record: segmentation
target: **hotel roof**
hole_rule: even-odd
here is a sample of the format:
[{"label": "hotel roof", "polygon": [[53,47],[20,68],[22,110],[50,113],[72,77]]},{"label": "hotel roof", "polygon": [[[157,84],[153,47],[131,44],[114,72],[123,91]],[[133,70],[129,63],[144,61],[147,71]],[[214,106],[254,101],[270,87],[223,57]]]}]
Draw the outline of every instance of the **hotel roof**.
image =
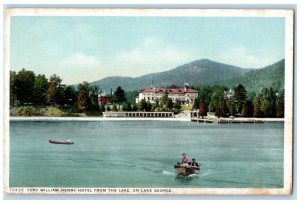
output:
[{"label": "hotel roof", "polygon": [[173,88],[145,88],[147,89],[143,89],[139,92],[157,93],[164,93],[168,92],[170,94],[176,94],[193,93],[197,93],[197,91],[193,89],[186,89],[186,90],[183,88],[179,89]]}]

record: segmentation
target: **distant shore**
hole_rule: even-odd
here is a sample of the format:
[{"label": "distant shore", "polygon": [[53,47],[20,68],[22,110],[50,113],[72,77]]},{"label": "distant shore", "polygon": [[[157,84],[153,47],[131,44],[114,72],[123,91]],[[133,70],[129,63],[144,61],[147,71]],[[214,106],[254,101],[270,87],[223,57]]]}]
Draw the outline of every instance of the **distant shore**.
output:
[{"label": "distant shore", "polygon": [[[177,117],[171,118],[143,118],[123,117],[40,117],[32,116],[34,117],[29,117],[23,116],[25,117],[10,116],[9,119],[11,121],[191,121],[191,118],[175,118]],[[284,118],[236,118],[239,120],[254,120],[264,122],[284,122]],[[226,119],[224,118],[219,118],[222,119]]]}]

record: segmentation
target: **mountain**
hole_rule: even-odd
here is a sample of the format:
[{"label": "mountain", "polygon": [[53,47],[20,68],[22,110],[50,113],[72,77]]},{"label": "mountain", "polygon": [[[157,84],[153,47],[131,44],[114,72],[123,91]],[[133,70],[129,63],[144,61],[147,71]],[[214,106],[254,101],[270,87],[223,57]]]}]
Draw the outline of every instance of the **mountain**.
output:
[{"label": "mountain", "polygon": [[219,82],[218,84],[227,86],[228,87],[233,87],[238,85],[239,84],[244,84],[242,85],[246,87],[247,92],[256,92],[256,93],[260,92],[262,88],[268,88],[272,87],[275,90],[280,90],[284,89],[284,85],[285,65],[285,61],[284,59],[280,60],[280,61],[266,67],[259,69],[252,70],[247,73],[243,76],[235,77],[229,80],[224,80],[223,82]]},{"label": "mountain", "polygon": [[114,90],[120,85],[125,91],[130,91],[139,90],[144,88],[153,86],[158,87],[164,87],[174,85],[181,87],[183,87],[184,82],[189,82],[192,86],[196,87],[206,85],[210,85],[215,84],[221,81],[225,83],[228,80],[235,78],[242,77],[242,76],[254,69],[246,69],[230,65],[220,63],[216,62],[206,59],[201,59],[180,66],[168,71],[161,72],[149,74],[139,77],[131,78],[133,77],[121,77],[117,76],[109,77],[93,82],[90,84],[99,86],[101,89],[107,93],[109,93],[111,89]]}]

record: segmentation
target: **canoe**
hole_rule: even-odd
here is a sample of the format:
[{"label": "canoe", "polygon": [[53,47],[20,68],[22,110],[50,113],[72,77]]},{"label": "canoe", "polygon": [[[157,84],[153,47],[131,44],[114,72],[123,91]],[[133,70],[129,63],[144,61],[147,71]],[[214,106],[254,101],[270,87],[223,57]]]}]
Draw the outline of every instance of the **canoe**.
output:
[{"label": "canoe", "polygon": [[174,165],[174,169],[175,168],[177,174],[187,176],[193,174],[197,174],[200,170],[200,168],[196,166],[188,166]]},{"label": "canoe", "polygon": [[56,144],[60,144],[71,145],[75,143],[73,142],[61,141],[57,141],[49,140],[49,143]]}]

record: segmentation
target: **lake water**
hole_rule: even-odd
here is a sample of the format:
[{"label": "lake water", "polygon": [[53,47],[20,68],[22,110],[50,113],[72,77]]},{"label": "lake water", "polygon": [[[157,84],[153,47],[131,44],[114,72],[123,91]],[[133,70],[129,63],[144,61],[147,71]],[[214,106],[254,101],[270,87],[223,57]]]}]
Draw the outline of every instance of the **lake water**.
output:
[{"label": "lake water", "polygon": [[[10,123],[10,172],[9,187],[16,187],[130,187],[201,188],[260,188],[264,187],[273,188],[283,188],[283,157],[284,123],[242,124],[205,124],[176,121],[107,121],[85,122],[81,121],[47,122],[16,121]],[[189,159],[196,158],[201,165],[201,172],[195,176],[186,178],[175,176],[174,164],[180,160],[183,152],[187,153]],[[61,145],[49,144],[48,139],[65,140],[67,137],[74,141],[75,145]]]}]

